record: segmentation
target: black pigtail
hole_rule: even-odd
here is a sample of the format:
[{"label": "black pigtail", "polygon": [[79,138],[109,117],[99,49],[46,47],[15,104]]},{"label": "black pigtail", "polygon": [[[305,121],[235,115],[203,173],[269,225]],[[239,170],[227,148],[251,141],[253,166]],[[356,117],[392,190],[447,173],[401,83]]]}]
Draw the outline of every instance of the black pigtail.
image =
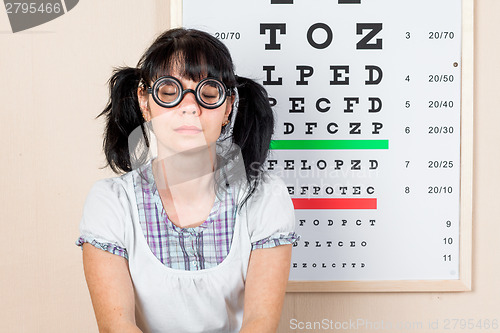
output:
[{"label": "black pigtail", "polygon": [[110,95],[108,103],[105,108],[97,117],[106,115],[106,127],[104,136],[103,147],[108,164],[116,174],[121,171],[128,172],[132,170],[132,166],[129,147],[129,136],[136,128],[141,127],[147,145],[149,148],[149,142],[145,133],[144,122],[140,108],[137,93],[137,89],[141,78],[139,69],[126,67],[115,68],[112,77],[108,80]]},{"label": "black pigtail", "polygon": [[247,177],[251,187],[250,196],[257,186],[263,170],[264,163],[268,155],[270,142],[274,131],[274,117],[265,88],[256,82],[250,79],[242,77],[237,77],[237,86],[239,99],[236,116],[233,127],[233,142],[240,147],[245,166]]}]

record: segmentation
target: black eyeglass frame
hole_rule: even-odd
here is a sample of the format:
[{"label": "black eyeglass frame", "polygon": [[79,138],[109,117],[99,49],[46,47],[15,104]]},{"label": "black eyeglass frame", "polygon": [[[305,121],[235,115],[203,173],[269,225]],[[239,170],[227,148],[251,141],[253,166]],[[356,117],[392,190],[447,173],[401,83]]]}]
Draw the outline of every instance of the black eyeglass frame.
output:
[{"label": "black eyeglass frame", "polygon": [[[232,93],[231,89],[227,88],[225,84],[221,81],[217,79],[209,77],[202,80],[198,83],[194,90],[192,89],[184,89],[181,82],[176,78],[172,76],[167,75],[159,78],[155,81],[152,87],[147,87],[147,93],[152,95],[154,101],[160,106],[167,108],[171,108],[177,106],[182,100],[185,94],[190,92],[194,94],[198,104],[204,108],[209,109],[215,109],[221,106]],[[216,83],[221,85],[223,94],[219,100],[216,104],[208,104],[203,101],[200,95],[201,87],[209,81],[215,81]],[[167,79],[172,81],[178,86],[179,90],[179,94],[175,100],[169,103],[162,101],[158,96],[158,92],[160,84]]]}]

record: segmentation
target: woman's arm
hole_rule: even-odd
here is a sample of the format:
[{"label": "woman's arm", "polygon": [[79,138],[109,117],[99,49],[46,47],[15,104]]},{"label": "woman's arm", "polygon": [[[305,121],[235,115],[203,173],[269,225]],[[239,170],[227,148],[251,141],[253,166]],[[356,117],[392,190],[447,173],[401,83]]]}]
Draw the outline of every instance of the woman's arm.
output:
[{"label": "woman's arm", "polygon": [[272,332],[276,332],[280,319],[289,273],[291,257],[292,244],[263,249],[256,249],[251,252],[245,286],[245,296],[243,321],[241,333],[257,332],[261,333]]},{"label": "woman's arm", "polygon": [[135,323],[135,305],[133,285],[129,274],[127,259],[97,248],[87,242],[82,245],[83,251],[83,261],[85,276],[93,305],[99,330],[99,332],[141,332],[137,327]]}]

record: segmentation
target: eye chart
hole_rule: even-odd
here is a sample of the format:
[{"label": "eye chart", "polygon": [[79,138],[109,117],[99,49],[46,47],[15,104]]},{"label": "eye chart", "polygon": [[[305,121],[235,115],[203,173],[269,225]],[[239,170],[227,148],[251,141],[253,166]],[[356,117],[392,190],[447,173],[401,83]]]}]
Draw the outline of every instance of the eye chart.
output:
[{"label": "eye chart", "polygon": [[472,1],[330,0],[183,0],[182,5],[182,25],[207,31],[223,41],[231,51],[238,75],[251,77],[265,86],[276,114],[276,127],[266,168],[280,175],[286,183],[295,208],[297,231],[301,238],[293,247],[288,291],[468,290],[470,282],[471,169],[472,161],[472,76],[470,72],[472,57],[471,31],[463,31],[464,18],[472,20]]}]

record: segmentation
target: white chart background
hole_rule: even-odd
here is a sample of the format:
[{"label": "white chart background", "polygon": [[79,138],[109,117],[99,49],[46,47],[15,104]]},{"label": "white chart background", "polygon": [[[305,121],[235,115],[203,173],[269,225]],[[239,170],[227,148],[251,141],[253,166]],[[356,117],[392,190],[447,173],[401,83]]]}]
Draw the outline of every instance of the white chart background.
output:
[{"label": "white chart background", "polygon": [[[277,117],[275,140],[388,140],[388,149],[273,150],[270,159],[276,162],[273,172],[279,172],[289,187],[293,199],[308,198],[371,198],[377,200],[377,209],[296,209],[297,231],[302,237],[293,248],[290,280],[447,280],[459,278],[460,120],[461,28],[461,2],[456,0],[407,0],[362,0],[360,4],[342,4],[329,0],[296,0],[291,4],[271,4],[271,0],[246,1],[240,0],[183,0],[183,26],[205,30],[218,36],[229,48],[235,62],[237,75],[252,77],[262,84],[268,75],[262,66],[275,66],[271,79],[282,78],[282,85],[264,85],[276,102],[275,110]],[[311,46],[307,39],[307,32],[315,23],[323,23],[331,29],[334,38],[327,48],[320,49]],[[372,44],[381,39],[382,49],[357,49],[356,45],[372,30],[366,29],[357,35],[357,24],[382,23],[382,30],[367,43]],[[261,24],[280,24],[286,24],[286,34],[275,34],[280,50],[266,50],[265,45],[270,43],[271,34],[269,30],[261,34]],[[343,73],[342,78],[349,77],[349,85],[329,85],[334,76],[330,66],[349,66],[349,73]],[[381,83],[374,85],[365,85],[369,73],[364,66],[378,66],[383,72]],[[308,85],[296,85],[300,74],[296,66],[313,66],[314,74],[307,78]],[[304,113],[293,113],[290,97],[304,97]],[[320,98],[328,98],[330,110],[325,113],[316,111],[316,101]],[[368,112],[370,107],[369,96],[383,101],[380,112]],[[343,112],[346,107],[345,97],[359,97],[359,104],[353,105],[353,112]],[[321,186],[320,193],[301,195],[301,186]],[[311,37],[320,44],[326,40],[327,32],[318,28]],[[331,135],[327,130],[327,124],[336,122],[338,131]],[[305,122],[317,122],[317,127],[308,135]],[[361,170],[350,170],[351,160],[360,160]],[[351,123],[361,123],[358,134],[350,133]],[[285,160],[294,160],[295,170],[285,170]],[[285,123],[293,123],[294,133],[285,134]],[[383,124],[378,133],[373,133],[373,123]],[[377,169],[369,170],[370,160],[377,160]],[[312,170],[300,170],[303,159]],[[336,161],[344,161],[340,170],[335,170]],[[327,166],[323,171],[316,167],[318,161]],[[352,194],[357,185],[361,188],[361,194]],[[325,193],[329,185],[334,193]],[[341,194],[345,185],[348,193]]]}]

